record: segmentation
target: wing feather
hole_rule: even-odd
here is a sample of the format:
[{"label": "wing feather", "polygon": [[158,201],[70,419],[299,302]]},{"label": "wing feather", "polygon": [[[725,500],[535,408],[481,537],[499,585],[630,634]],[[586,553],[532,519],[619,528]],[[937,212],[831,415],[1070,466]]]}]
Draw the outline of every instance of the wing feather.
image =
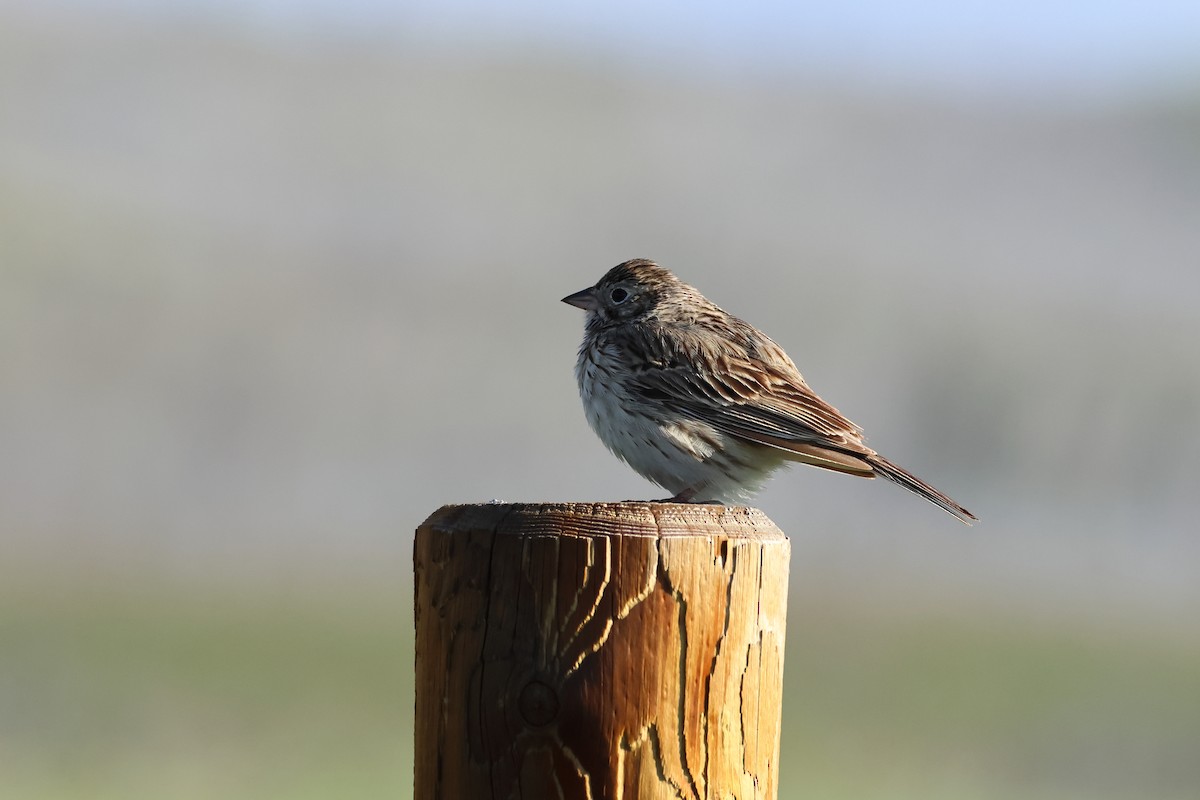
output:
[{"label": "wing feather", "polygon": [[650,334],[640,339],[631,389],[645,400],[709,423],[723,433],[789,452],[799,461],[854,474],[869,475],[874,471],[864,458],[874,453],[862,443],[862,430],[811,390],[787,355],[773,341],[743,323],[732,338],[723,338],[684,328],[672,331],[670,336]]}]

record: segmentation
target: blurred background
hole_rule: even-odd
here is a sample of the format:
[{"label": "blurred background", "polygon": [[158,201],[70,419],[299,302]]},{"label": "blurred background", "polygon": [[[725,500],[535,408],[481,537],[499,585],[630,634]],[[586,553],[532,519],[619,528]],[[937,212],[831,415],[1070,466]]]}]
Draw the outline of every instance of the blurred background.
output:
[{"label": "blurred background", "polygon": [[603,451],[581,413],[572,372],[583,315],[557,301],[628,257],[653,257],[784,345],[817,391],[866,428],[875,447],[949,493],[982,517],[972,530],[895,487],[800,468],[776,478],[758,503],[793,539],[781,798],[1194,798],[1200,779],[1200,191],[1200,4],[1163,2],[750,4],[485,2],[58,1],[0,4],[0,798],[405,798],[411,793],[411,531],[440,504],[471,501],[610,500],[663,495]]}]

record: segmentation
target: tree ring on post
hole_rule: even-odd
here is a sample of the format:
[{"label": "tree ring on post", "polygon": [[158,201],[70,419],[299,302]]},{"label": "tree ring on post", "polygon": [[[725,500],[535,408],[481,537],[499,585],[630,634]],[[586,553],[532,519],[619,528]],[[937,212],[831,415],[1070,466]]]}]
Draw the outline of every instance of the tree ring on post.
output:
[{"label": "tree ring on post", "polygon": [[559,709],[559,699],[554,689],[545,683],[534,679],[523,687],[518,698],[518,706],[522,719],[529,725],[535,727],[542,727],[551,723],[556,719]]}]

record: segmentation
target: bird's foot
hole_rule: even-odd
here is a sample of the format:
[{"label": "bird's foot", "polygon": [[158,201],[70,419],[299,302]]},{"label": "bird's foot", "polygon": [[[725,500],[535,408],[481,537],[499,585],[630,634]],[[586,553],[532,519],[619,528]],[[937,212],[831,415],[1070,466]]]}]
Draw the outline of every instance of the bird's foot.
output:
[{"label": "bird's foot", "polygon": [[695,504],[724,505],[720,500],[709,500],[699,501],[694,499],[703,486],[695,486],[686,488],[678,493],[674,496],[660,502]]}]

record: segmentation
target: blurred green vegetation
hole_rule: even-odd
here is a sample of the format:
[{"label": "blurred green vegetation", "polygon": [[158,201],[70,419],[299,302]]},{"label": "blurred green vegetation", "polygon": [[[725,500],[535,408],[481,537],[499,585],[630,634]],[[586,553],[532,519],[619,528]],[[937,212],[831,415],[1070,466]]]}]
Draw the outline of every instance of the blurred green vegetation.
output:
[{"label": "blurred green vegetation", "polygon": [[0,722],[0,796],[16,798],[277,798],[400,797],[411,794],[411,637],[404,602],[331,604],[328,598],[281,602],[158,591],[67,593],[7,597],[0,613],[0,671],[6,685]]},{"label": "blurred green vegetation", "polygon": [[[5,675],[0,723],[0,796],[8,798],[252,798],[405,797],[411,794],[412,639],[408,590],[351,600],[320,596],[261,598],[234,593],[221,597],[177,591],[84,591],[55,589],[7,594],[0,609],[0,674]],[[791,610],[780,796],[896,800],[903,798],[1191,798],[1200,782],[1200,646],[1158,636],[1087,633],[1014,619],[881,612],[829,602]]]},{"label": "blurred green vegetation", "polygon": [[1025,620],[964,614],[928,616],[851,612],[818,619],[802,608],[791,613],[785,699],[784,797],[907,798],[1190,798],[1200,783],[1200,764],[1195,757],[1200,735],[1200,646],[1138,635],[1087,632]]}]

